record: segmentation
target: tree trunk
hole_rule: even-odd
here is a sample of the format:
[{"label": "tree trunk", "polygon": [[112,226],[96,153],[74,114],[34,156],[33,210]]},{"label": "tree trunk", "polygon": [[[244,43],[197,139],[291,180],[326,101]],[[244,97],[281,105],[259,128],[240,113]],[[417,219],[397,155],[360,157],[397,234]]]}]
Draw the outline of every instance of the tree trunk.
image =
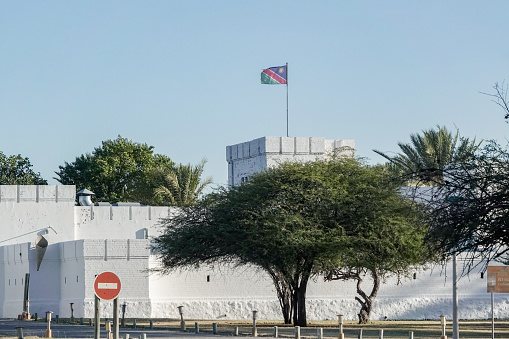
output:
[{"label": "tree trunk", "polygon": [[361,298],[355,296],[355,298],[361,305],[361,309],[358,315],[359,324],[364,324],[369,322],[370,316],[372,309],[373,303],[377,295],[378,291],[380,287],[380,277],[374,272],[370,272],[373,279],[373,286],[371,292],[368,296],[361,288],[361,284],[363,280],[359,276],[357,279],[357,292]]},{"label": "tree trunk", "polygon": [[307,282],[306,280],[306,285],[302,286],[303,282],[296,293],[297,295],[297,303],[296,301],[297,307],[295,313],[297,314],[297,318],[295,322],[294,323],[295,326],[300,326],[304,327],[307,326],[307,321],[306,306],[305,304],[306,300],[306,296]]},{"label": "tree trunk", "polygon": [[274,286],[275,286],[278,299],[281,309],[285,324],[291,324],[293,310],[293,306],[291,302],[292,298],[291,297],[292,293],[288,285],[283,282],[276,273],[270,270],[266,269],[267,273],[271,276]]},{"label": "tree trunk", "polygon": [[307,267],[303,268],[303,271],[298,278],[294,280],[295,283],[293,289],[293,297],[292,304],[294,308],[293,320],[295,326],[300,326],[304,327],[307,326],[306,301],[307,284],[311,275],[311,271],[312,265],[307,265]]}]

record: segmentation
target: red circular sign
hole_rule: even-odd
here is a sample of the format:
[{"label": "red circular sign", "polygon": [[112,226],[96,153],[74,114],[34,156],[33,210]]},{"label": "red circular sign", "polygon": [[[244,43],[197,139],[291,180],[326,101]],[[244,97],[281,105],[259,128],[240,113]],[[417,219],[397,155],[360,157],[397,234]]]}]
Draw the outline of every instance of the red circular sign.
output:
[{"label": "red circular sign", "polygon": [[94,290],[97,297],[104,300],[111,300],[116,298],[119,294],[121,288],[121,284],[120,280],[117,275],[111,272],[103,272],[96,277],[94,283]]}]

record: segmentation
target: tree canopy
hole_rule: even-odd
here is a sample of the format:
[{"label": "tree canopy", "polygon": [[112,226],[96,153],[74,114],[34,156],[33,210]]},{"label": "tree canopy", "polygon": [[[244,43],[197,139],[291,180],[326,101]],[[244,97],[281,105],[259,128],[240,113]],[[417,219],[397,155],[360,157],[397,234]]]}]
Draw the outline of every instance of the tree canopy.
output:
[{"label": "tree canopy", "polygon": [[238,265],[254,265],[267,273],[273,280],[285,322],[303,326],[307,324],[305,303],[308,280],[314,275],[329,272],[332,268],[353,269],[371,269],[367,262],[375,261],[377,266],[376,272],[381,274],[398,273],[410,265],[422,263],[421,248],[424,231],[416,221],[418,210],[399,193],[397,185],[393,183],[384,168],[368,166],[356,159],[334,157],[330,159],[304,163],[283,163],[279,166],[254,175],[251,180],[236,187],[222,188],[206,196],[195,205],[183,208],[180,213],[162,221],[163,234],[155,239],[155,249],[162,261],[161,271],[165,273],[177,268],[210,264],[230,263]]},{"label": "tree canopy", "polygon": [[212,179],[208,177],[203,180],[201,179],[206,161],[204,158],[199,165],[194,166],[190,164],[184,165],[180,164],[171,171],[163,171],[162,175],[163,181],[161,185],[156,188],[155,192],[158,199],[161,199],[161,204],[176,206],[189,206],[197,203],[199,197],[205,188],[212,183]]},{"label": "tree canopy", "polygon": [[[116,139],[103,141],[101,147],[96,147],[92,153],[87,153],[80,156],[72,163],[65,162],[64,166],[60,166],[55,179],[62,184],[75,185],[80,189],[87,188],[95,193],[95,198],[99,201],[107,201],[113,203],[120,201],[136,201],[146,204],[158,204],[154,197],[154,190],[162,184],[164,174],[173,170],[175,164],[169,157],[159,154],[154,154],[152,146],[135,142],[120,136]],[[161,173],[160,177],[154,176],[154,169]]]},{"label": "tree canopy", "polygon": [[47,185],[47,181],[41,177],[40,173],[33,171],[32,165],[27,157],[23,158],[20,154],[16,155],[7,156],[2,152],[0,152],[0,185]]},{"label": "tree canopy", "polygon": [[444,182],[439,186],[434,188],[432,192],[423,192],[418,197],[423,201],[427,201],[430,210],[429,219],[430,231],[427,239],[445,256],[454,253],[462,253],[469,257],[467,271],[480,261],[482,270],[492,260],[501,260],[507,262],[509,251],[509,235],[507,231],[509,224],[509,152],[494,142],[490,142],[472,158],[465,162],[448,166],[444,172]]},{"label": "tree canopy", "polygon": [[401,152],[392,157],[385,152],[377,150],[372,150],[387,159],[394,170],[401,175],[412,184],[429,185],[433,186],[441,183],[443,179],[443,170],[448,164],[455,163],[460,163],[471,158],[479,147],[482,142],[476,143],[475,137],[471,142],[468,138],[461,138],[458,130],[454,136],[445,126],[437,126],[437,129],[422,130],[422,134],[410,134],[411,143],[407,143],[397,142]]}]

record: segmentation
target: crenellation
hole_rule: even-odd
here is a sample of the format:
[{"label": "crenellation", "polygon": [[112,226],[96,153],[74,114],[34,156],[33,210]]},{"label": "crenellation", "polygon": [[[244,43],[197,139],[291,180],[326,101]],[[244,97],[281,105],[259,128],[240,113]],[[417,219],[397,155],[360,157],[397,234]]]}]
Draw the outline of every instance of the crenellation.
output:
[{"label": "crenellation", "polygon": [[284,154],[294,154],[295,152],[295,143],[294,138],[290,137],[281,137],[281,153]]},{"label": "crenellation", "polygon": [[321,155],[325,154],[325,138],[321,137],[312,137],[308,140],[310,140],[310,154]]},{"label": "crenellation", "polygon": [[70,185],[66,186],[60,185],[0,185],[0,203],[10,202],[25,203],[41,202],[75,204],[75,185]]},{"label": "crenellation", "polygon": [[[228,181],[229,185],[238,185],[250,179],[253,173],[259,172],[267,168],[275,166],[286,161],[310,161],[322,158],[326,156],[339,146],[350,146],[353,150],[355,145],[355,140],[328,140],[323,137],[273,137],[268,136],[235,145],[227,146],[226,151],[226,156],[228,163]],[[353,156],[353,151],[342,155]],[[246,150],[249,145],[249,152]]]},{"label": "crenellation", "polygon": [[242,153],[242,157],[250,157],[250,152],[249,148],[250,144],[249,142],[245,142],[241,144]]},{"label": "crenellation", "polygon": [[57,202],[57,186],[51,185],[38,185],[37,188],[37,201],[40,202]]},{"label": "crenellation", "polygon": [[36,202],[37,192],[37,186],[35,185],[18,185],[17,188],[17,194],[18,196],[17,201],[20,202]]},{"label": "crenellation", "polygon": [[260,150],[259,139],[256,139],[249,142],[250,152],[250,156],[256,156],[260,154]]},{"label": "crenellation", "polygon": [[18,186],[16,185],[1,185],[0,188],[0,203],[9,202],[17,202],[18,200]]},{"label": "crenellation", "polygon": [[261,139],[262,143],[264,140],[264,150],[261,154],[268,153],[266,154],[273,153],[279,154],[281,150],[280,137],[266,137]]},{"label": "crenellation", "polygon": [[305,154],[309,154],[310,150],[309,151],[310,145],[310,143],[309,138],[305,137],[296,137],[295,140],[295,150],[296,148],[295,154],[300,155]]}]

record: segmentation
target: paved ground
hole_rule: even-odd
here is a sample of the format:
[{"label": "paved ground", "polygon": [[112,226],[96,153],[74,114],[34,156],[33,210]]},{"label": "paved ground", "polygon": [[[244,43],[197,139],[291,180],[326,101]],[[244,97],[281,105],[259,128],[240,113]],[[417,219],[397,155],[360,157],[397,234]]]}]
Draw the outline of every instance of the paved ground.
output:
[{"label": "paved ground", "polygon": [[[48,323],[40,321],[23,321],[8,319],[0,319],[0,336],[17,337],[17,332],[16,327],[23,327],[23,333],[24,337],[36,336],[44,338]],[[148,338],[188,338],[186,339],[201,337],[228,338],[228,336],[213,335],[206,333],[196,334],[192,332],[182,332],[157,329],[152,329],[145,328],[141,329],[125,328],[120,328],[120,336],[123,337],[127,333],[131,338],[136,339],[144,332]],[[52,338],[94,338],[94,326],[80,325],[58,324],[51,322]],[[103,326],[101,329],[101,337],[106,339],[106,333]]]}]

